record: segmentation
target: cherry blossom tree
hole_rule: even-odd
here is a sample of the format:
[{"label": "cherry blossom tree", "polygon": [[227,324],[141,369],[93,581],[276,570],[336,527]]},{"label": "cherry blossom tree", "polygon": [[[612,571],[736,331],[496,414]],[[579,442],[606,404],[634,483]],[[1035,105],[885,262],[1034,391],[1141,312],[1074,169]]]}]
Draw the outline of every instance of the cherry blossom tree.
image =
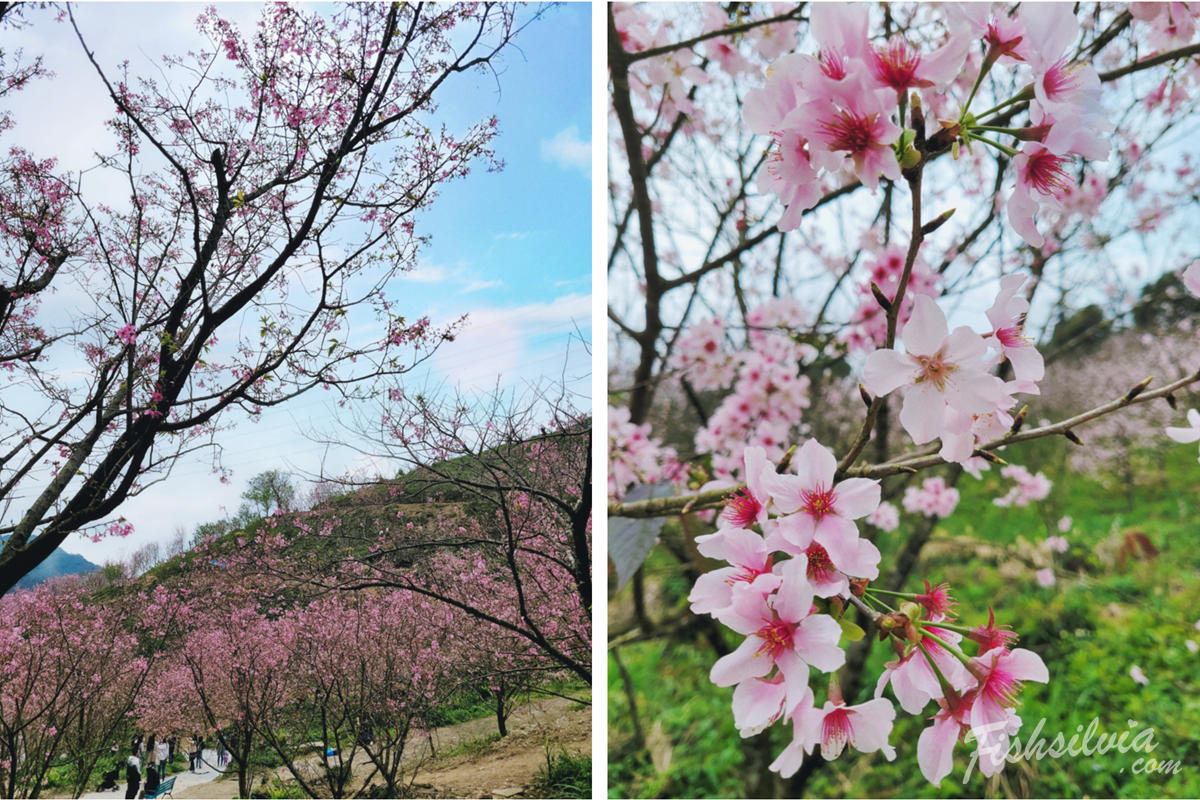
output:
[{"label": "cherry blossom tree", "polygon": [[[1014,711],[1023,683],[1049,681],[1054,672],[1002,622],[954,606],[950,588],[929,575],[920,592],[910,578],[937,519],[955,511],[958,478],[1018,456],[1021,442],[1056,436],[1082,446],[1090,425],[1159,399],[1173,405],[1200,380],[1196,359],[1184,357],[1118,383],[1060,334],[1089,306],[1104,320],[1133,315],[1144,284],[1171,274],[1194,291],[1197,186],[1194,100],[1200,79],[1195,9],[1189,5],[1029,4],[753,4],[731,6],[613,4],[608,15],[611,123],[609,215],[610,441],[610,546],[620,576],[633,574],[638,626],[613,642],[671,633],[647,617],[636,568],[664,526],[632,522],[679,516],[687,542],[669,547],[695,582],[689,601],[714,652],[711,680],[732,688],[732,718],[744,738],[775,724],[792,725],[792,743],[762,759],[799,797],[812,770],[850,747],[913,760],[935,786],[951,771],[955,744],[970,732],[983,774],[996,775],[1019,721]],[[1052,358],[1103,383],[1068,400],[1050,397],[1045,365]],[[935,715],[914,749],[901,753],[887,741],[896,715],[892,695],[907,714]],[[1000,505],[1044,497],[1053,479],[1013,463],[1004,474],[1018,484]],[[874,640],[888,640],[898,656],[879,677],[865,673]],[[630,487],[651,481],[672,483],[675,495],[631,500]],[[756,794],[782,790],[751,768],[746,792]],[[1190,429],[1158,427],[1155,436],[1187,441]],[[879,530],[902,532],[884,558]],[[899,496],[917,520],[899,524]],[[739,635],[730,651],[722,627]]]},{"label": "cherry blossom tree", "polygon": [[[97,169],[124,180],[129,201],[113,206],[92,200],[89,174],[70,173],[34,153],[33,143],[9,143],[0,176],[0,363],[3,367],[2,425],[0,591],[6,591],[76,531],[128,533],[128,525],[111,517],[126,499],[164,476],[179,457],[205,445],[233,411],[253,416],[317,387],[337,392],[345,398],[368,396],[379,376],[403,374],[452,333],[398,306],[388,284],[411,265],[422,239],[413,218],[436,199],[439,185],[463,177],[476,162],[496,167],[489,146],[498,122],[488,118],[457,132],[437,122],[437,99],[461,72],[490,69],[514,33],[513,8],[489,4],[433,6],[367,4],[323,12],[284,5],[265,6],[257,29],[245,33],[210,8],[196,22],[208,45],[185,55],[167,55],[153,77],[102,62],[88,46],[88,33],[68,8],[59,23],[48,9],[22,9],[29,24],[70,26],[95,70],[95,88],[112,99],[113,113]],[[29,87],[43,74],[38,61],[22,61],[5,51],[3,92]],[[62,288],[84,299],[64,314],[53,293]],[[17,12],[6,3],[0,23],[8,26]]]},{"label": "cherry blossom tree", "polygon": [[[545,658],[588,683],[591,675],[591,421],[563,391],[538,390],[523,398],[504,393],[472,398],[411,394],[393,389],[375,419],[362,415],[350,424],[363,451],[405,470],[392,486],[390,500],[451,501],[458,510],[422,523],[419,537],[405,535],[416,523],[381,525],[372,530],[336,529],[336,538],[366,556],[343,562],[335,573],[309,573],[309,580],[346,586],[393,586],[430,597],[522,641],[514,653],[528,645]],[[415,558],[435,547],[445,551],[434,558]]]},{"label": "cherry blossom tree", "polygon": [[134,703],[152,668],[142,646],[156,646],[158,626],[145,625],[141,613],[152,606],[149,599],[133,596],[123,609],[100,606],[68,579],[56,585],[21,591],[0,599],[6,624],[0,630],[0,778],[4,795],[11,797],[39,797],[50,768],[67,767],[73,797],[81,795],[99,758],[109,751],[111,743],[123,738]]}]

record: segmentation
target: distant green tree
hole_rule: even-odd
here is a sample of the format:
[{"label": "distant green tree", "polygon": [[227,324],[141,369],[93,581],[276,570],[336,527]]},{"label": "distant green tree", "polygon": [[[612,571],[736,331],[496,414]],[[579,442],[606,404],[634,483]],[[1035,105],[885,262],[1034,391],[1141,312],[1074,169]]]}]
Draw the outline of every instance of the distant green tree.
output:
[{"label": "distant green tree", "polygon": [[1167,329],[1184,320],[1197,318],[1200,314],[1200,299],[1193,296],[1186,290],[1178,274],[1174,272],[1166,272],[1157,280],[1143,287],[1137,303],[1132,310],[1133,324],[1139,330],[1157,332]]},{"label": "distant green tree", "polygon": [[258,474],[251,479],[247,488],[241,495],[244,500],[251,504],[257,516],[264,517],[268,515],[275,509],[286,511],[291,509],[295,496],[295,488],[292,483],[290,474],[279,470],[270,470]]}]

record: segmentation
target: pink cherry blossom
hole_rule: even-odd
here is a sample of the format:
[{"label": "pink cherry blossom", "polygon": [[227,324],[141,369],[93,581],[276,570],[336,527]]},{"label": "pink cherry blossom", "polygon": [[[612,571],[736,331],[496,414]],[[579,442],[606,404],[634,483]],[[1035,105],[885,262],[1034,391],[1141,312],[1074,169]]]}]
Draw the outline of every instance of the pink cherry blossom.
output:
[{"label": "pink cherry blossom", "polygon": [[764,485],[778,511],[786,516],[779,521],[779,529],[785,541],[802,550],[815,541],[825,549],[835,561],[855,561],[858,554],[858,532],[853,520],[866,516],[874,511],[879,504],[880,494],[879,481],[871,479],[853,478],[834,484],[837,462],[832,452],[813,439],[808,439],[792,458],[797,474],[770,474],[763,477]]},{"label": "pink cherry blossom", "polygon": [[1021,275],[1008,275],[1001,278],[1000,291],[986,315],[992,326],[992,334],[1001,348],[1003,356],[1010,361],[1015,378],[1020,381],[1037,382],[1044,376],[1044,365],[1042,356],[1025,336],[1023,331],[1025,316],[1029,309],[1029,301],[1017,293],[1028,278]]},{"label": "pink cherry blossom", "polygon": [[953,512],[959,501],[959,492],[953,487],[947,485],[944,478],[937,476],[925,479],[920,487],[911,486],[906,489],[902,502],[906,511],[920,513],[930,517],[945,517]]},{"label": "pink cherry blossom", "polygon": [[853,706],[826,701],[819,715],[807,715],[799,734],[807,744],[820,746],[822,757],[827,761],[836,759],[848,745],[864,753],[881,751],[889,761],[895,759],[895,750],[887,742],[895,716],[895,709],[887,699],[878,698]]},{"label": "pink cherry blossom", "polygon": [[900,415],[900,422],[919,445],[937,438],[944,432],[948,407],[968,414],[983,414],[993,411],[1005,396],[1003,381],[985,371],[986,344],[978,334],[964,325],[949,333],[945,315],[930,297],[917,296],[912,317],[903,330],[904,354],[892,349],[877,350],[868,357],[864,369],[864,385],[872,395],[881,396],[903,387],[904,400]]},{"label": "pink cherry blossom", "polygon": [[1043,473],[1031,474],[1024,466],[1013,464],[1001,468],[1001,476],[1014,480],[1017,484],[1008,493],[1001,497],[993,500],[994,504],[1001,507],[1007,507],[1011,506],[1024,507],[1035,501],[1043,499],[1049,495],[1052,483]]},{"label": "pink cherry blossom", "polygon": [[[885,663],[884,670],[876,684],[875,697],[880,697],[886,686],[890,685],[903,710],[910,714],[920,714],[929,702],[944,697],[943,690],[933,666],[938,670],[954,689],[961,692],[974,684],[974,680],[961,662],[937,641],[927,635],[923,635],[921,643],[924,648],[912,647],[909,652],[897,660]],[[931,634],[947,644],[956,645],[963,639],[961,635],[947,630],[926,627],[921,630],[923,634]]]},{"label": "pink cherry blossom", "polygon": [[883,502],[865,519],[868,523],[877,527],[884,531],[894,531],[899,525],[899,511],[892,503]]},{"label": "pink cherry blossom", "polygon": [[811,614],[813,594],[804,576],[805,558],[798,556],[787,561],[780,569],[782,583],[776,592],[767,598],[754,592],[735,593],[734,603],[718,617],[724,624],[747,637],[736,650],[720,658],[712,667],[710,678],[717,686],[731,686],[753,678],[764,678],[777,666],[785,681],[788,698],[798,701],[807,689],[809,665],[824,671],[832,671],[844,664],[845,654],[837,645],[841,632],[840,625],[829,615]]},{"label": "pink cherry blossom", "polygon": [[134,345],[136,338],[136,329],[134,325],[130,324],[126,324],[116,333],[117,339],[127,345]]},{"label": "pink cherry blossom", "polygon": [[696,541],[699,552],[707,557],[725,560],[731,565],[704,574],[699,577],[689,597],[693,612],[718,614],[733,603],[735,590],[745,590],[765,595],[777,589],[782,579],[772,571],[773,563],[772,552],[765,546],[762,535],[740,528],[724,528],[713,534],[698,537]]},{"label": "pink cherry blossom", "polygon": [[1035,575],[1037,582],[1041,587],[1046,588],[1054,586],[1056,582],[1056,578],[1053,569],[1048,568],[1038,569]]}]

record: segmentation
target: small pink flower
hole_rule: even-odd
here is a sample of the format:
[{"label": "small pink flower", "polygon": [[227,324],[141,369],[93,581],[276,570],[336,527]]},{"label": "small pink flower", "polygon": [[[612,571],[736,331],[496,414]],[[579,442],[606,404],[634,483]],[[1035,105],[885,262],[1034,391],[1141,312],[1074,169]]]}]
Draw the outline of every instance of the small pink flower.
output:
[{"label": "small pink flower", "polygon": [[1148,685],[1149,679],[1138,665],[1133,665],[1129,671],[1130,677],[1137,683],[1141,685]]},{"label": "small pink flower", "polygon": [[1041,380],[1044,374],[1043,357],[1024,335],[1025,316],[1029,309],[1029,301],[1016,293],[1026,281],[1026,276],[1008,275],[1001,278],[1001,289],[992,306],[985,314],[992,325],[992,333],[1001,349],[1002,355],[1010,361],[1016,380],[1034,383]]},{"label": "small pink flower", "polygon": [[1060,533],[1066,533],[1071,529],[1073,521],[1070,516],[1064,516],[1058,521],[1057,526]]},{"label": "small pink flower", "polygon": [[120,329],[116,335],[120,341],[127,345],[134,345],[136,338],[136,328],[131,324],[127,324]]},{"label": "small pink flower", "polygon": [[899,525],[899,511],[892,503],[882,502],[876,509],[876,510],[866,517],[866,521],[870,524],[886,532],[894,531]]},{"label": "small pink flower", "polygon": [[764,678],[777,666],[785,682],[788,698],[796,703],[808,689],[808,669],[810,665],[828,673],[838,668],[845,662],[845,652],[838,647],[841,626],[829,615],[811,615],[813,594],[805,577],[806,561],[802,555],[786,562],[780,569],[782,583],[776,592],[767,598],[754,592],[735,593],[734,602],[718,619],[747,638],[737,649],[719,659],[711,669],[710,678],[717,686],[731,686],[753,678]]},{"label": "small pink flower", "polygon": [[[909,714],[920,714],[931,700],[944,698],[942,686],[932,666],[937,668],[955,690],[962,692],[974,683],[973,679],[958,659],[930,636],[923,636],[922,643],[924,649],[913,647],[907,654],[895,661],[885,663],[885,668],[876,685],[875,697],[880,697],[885,687],[890,683],[893,691],[902,708]],[[962,638],[961,634],[936,628],[924,628],[923,631],[951,645],[958,645]]]},{"label": "small pink flower", "polygon": [[905,392],[900,417],[901,424],[918,445],[939,437],[945,431],[948,407],[969,415],[991,413],[1002,402],[1006,394],[1003,381],[987,373],[984,358],[988,347],[979,335],[964,325],[949,333],[945,315],[931,298],[921,295],[916,298],[912,317],[903,329],[904,354],[892,349],[877,350],[868,356],[863,373],[865,387],[872,395],[882,396],[902,387]]},{"label": "small pink flower", "polygon": [[1048,588],[1056,584],[1056,579],[1053,570],[1049,568],[1045,568],[1043,569],[1039,569],[1036,573],[1036,579],[1039,585],[1044,588]]},{"label": "small pink flower", "polygon": [[854,478],[834,484],[837,462],[833,454],[813,438],[803,444],[792,461],[798,474],[764,474],[763,484],[777,510],[784,515],[777,524],[784,541],[791,545],[789,552],[803,551],[814,541],[823,547],[835,562],[856,561],[859,554],[857,525],[852,521],[872,513],[880,502],[880,489],[878,480]]},{"label": "small pink flower", "polygon": [[698,552],[707,557],[725,560],[731,565],[703,574],[698,578],[689,598],[693,612],[699,614],[707,613],[718,614],[733,604],[735,592],[744,590],[766,595],[778,588],[782,578],[772,572],[773,554],[765,545],[762,536],[749,530],[737,528],[724,528],[713,534],[697,537]]},{"label": "small pink flower", "polygon": [[820,745],[822,757],[828,761],[838,758],[847,745],[865,753],[881,751],[889,761],[895,759],[895,750],[887,742],[895,716],[895,710],[890,701],[884,698],[877,698],[855,706],[847,706],[843,703],[826,702],[819,715],[806,716],[804,727],[799,733],[805,743],[813,746]]}]

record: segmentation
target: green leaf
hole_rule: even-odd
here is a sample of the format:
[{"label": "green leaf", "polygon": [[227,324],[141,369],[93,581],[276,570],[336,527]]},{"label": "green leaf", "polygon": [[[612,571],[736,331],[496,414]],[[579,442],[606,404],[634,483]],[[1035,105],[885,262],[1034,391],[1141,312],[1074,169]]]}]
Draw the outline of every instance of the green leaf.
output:
[{"label": "green leaf", "polygon": [[865,634],[864,630],[856,624],[850,621],[847,618],[843,617],[838,620],[841,627],[843,636],[849,641],[858,641],[864,638]]}]

